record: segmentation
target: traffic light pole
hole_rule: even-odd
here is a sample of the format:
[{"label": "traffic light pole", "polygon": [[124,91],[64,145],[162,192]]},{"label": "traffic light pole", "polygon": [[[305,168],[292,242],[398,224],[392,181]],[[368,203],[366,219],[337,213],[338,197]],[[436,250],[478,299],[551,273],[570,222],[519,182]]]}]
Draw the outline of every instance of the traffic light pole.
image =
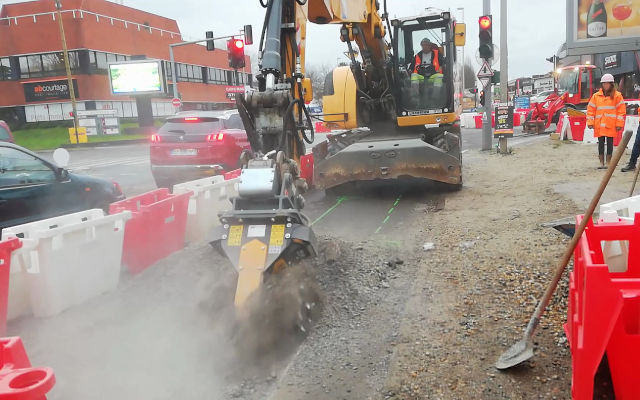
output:
[{"label": "traffic light pole", "polygon": [[[485,106],[484,104],[485,114],[483,120],[482,150],[491,150],[492,146],[492,139],[493,135],[492,130],[492,96],[491,83],[489,80],[487,87],[483,88],[485,92]],[[490,0],[483,0],[483,15],[491,15],[490,4]]]},{"label": "traffic light pole", "polygon": [[[507,0],[501,0],[501,7],[500,11],[501,15],[500,24],[500,48],[501,52],[500,61],[501,66],[500,69],[500,99],[501,103],[508,104],[508,60],[507,37]],[[501,154],[507,154],[508,150],[507,138],[502,136],[499,140],[499,149]]]},{"label": "traffic light pole", "polygon": [[239,35],[233,35],[229,36],[226,36],[214,38],[210,38],[199,40],[184,42],[175,43],[169,45],[170,59],[171,66],[172,70],[173,82],[173,98],[179,98],[178,87],[178,72],[177,65],[175,61],[174,52],[174,48],[177,47],[195,44],[202,43],[213,42],[217,40],[230,39],[235,37]]}]

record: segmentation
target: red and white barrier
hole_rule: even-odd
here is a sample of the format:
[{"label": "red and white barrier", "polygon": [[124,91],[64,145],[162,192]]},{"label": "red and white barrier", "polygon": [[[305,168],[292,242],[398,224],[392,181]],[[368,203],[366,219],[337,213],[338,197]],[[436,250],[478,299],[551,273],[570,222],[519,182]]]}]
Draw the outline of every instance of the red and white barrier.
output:
[{"label": "red and white barrier", "polygon": [[127,267],[131,273],[139,273],[156,262],[183,248],[184,244],[189,200],[191,192],[172,195],[167,188],[163,188],[111,204],[110,213],[130,212],[132,216],[126,225],[122,253],[122,261]]},{"label": "red and white barrier", "polygon": [[[640,356],[640,258],[637,249],[640,244],[640,218],[634,221],[618,220],[610,222],[602,221],[596,225],[590,220],[576,248],[574,256],[574,270],[570,274],[568,318],[564,328],[569,341],[572,357],[572,398],[578,400],[593,399],[594,376],[603,356],[607,355],[615,397],[621,399],[640,399],[640,370],[636,367]],[[624,256],[625,249],[606,248],[613,243],[624,243],[628,256]],[[625,262],[612,268],[612,262]],[[577,216],[577,223],[581,222],[583,216]]]},{"label": "red and white barrier", "polygon": [[132,216],[127,212],[105,216],[102,210],[96,209],[39,221],[3,229],[2,238],[20,237],[33,245],[26,258],[26,286],[32,311],[35,316],[52,316],[68,308],[116,288],[119,281],[125,222]]},{"label": "red and white barrier", "polygon": [[191,193],[189,200],[185,239],[189,242],[199,242],[207,239],[213,228],[220,224],[218,213],[231,209],[231,203],[230,199],[238,195],[237,186],[240,178],[234,178],[226,181],[222,176],[214,176],[216,177],[207,178],[174,185],[173,192],[175,194]]},{"label": "red and white barrier", "polygon": [[52,368],[33,368],[27,355],[22,340],[18,337],[10,337],[8,338],[0,338],[0,399],[5,400],[46,400],[46,394],[55,386],[55,376]]}]

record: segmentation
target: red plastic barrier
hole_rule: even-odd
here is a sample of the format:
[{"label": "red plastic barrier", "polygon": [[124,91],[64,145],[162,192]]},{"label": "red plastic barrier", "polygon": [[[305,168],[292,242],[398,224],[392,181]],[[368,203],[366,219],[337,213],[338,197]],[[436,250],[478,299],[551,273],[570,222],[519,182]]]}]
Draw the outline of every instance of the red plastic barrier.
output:
[{"label": "red plastic barrier", "polygon": [[229,180],[234,179],[240,177],[242,169],[235,169],[237,170],[230,171],[224,174],[224,178],[225,180]]},{"label": "red plastic barrier", "polygon": [[[568,319],[565,328],[572,354],[572,395],[575,400],[592,400],[594,375],[606,351],[616,399],[640,399],[640,370],[638,366],[640,355],[640,217],[636,215],[635,222],[620,220],[614,223],[600,223],[596,226],[590,221],[575,251],[574,258],[574,270],[570,275]],[[621,243],[617,241],[628,241],[628,259],[625,252],[620,252],[627,263],[626,272],[610,272],[604,256],[601,243]],[[577,216],[577,224],[581,222],[583,216]]]},{"label": "red plastic barrier", "polygon": [[576,116],[568,116],[571,129],[572,139],[575,141],[583,141],[584,133],[586,126],[586,116],[582,117]]},{"label": "red plastic barrier", "polygon": [[8,240],[0,242],[0,336],[6,335],[6,327],[8,307],[8,297],[10,273],[11,257],[13,251],[21,247],[22,245],[21,241],[17,238],[13,238]]},{"label": "red plastic barrier", "polygon": [[12,337],[10,338],[0,338],[0,399],[5,400],[46,400],[45,395],[52,389],[55,384],[55,376],[51,368],[32,368],[20,337]]},{"label": "red plastic barrier", "polygon": [[309,186],[313,185],[314,162],[314,158],[312,152],[301,157],[300,162],[300,177],[306,180]]},{"label": "red plastic barrier", "polygon": [[474,115],[475,128],[477,129],[481,129],[482,127],[482,115],[476,115],[475,117]]},{"label": "red plastic barrier", "polygon": [[317,133],[327,133],[331,131],[325,124],[324,122],[316,122],[314,131]]},{"label": "red plastic barrier", "polygon": [[189,199],[193,192],[188,192],[176,195],[170,194],[167,188],[163,188],[111,204],[109,213],[116,213],[128,210],[132,212],[132,217],[126,224],[123,248],[123,262],[132,274],[139,273],[154,263],[183,248],[184,244]]},{"label": "red plastic barrier", "polygon": [[621,131],[619,131],[614,138],[614,140],[613,142],[614,146],[618,146],[620,143],[622,139],[622,136],[623,132]]},{"label": "red plastic barrier", "polygon": [[513,125],[514,127],[522,125],[521,124],[521,115],[518,113],[514,113],[513,116]]}]

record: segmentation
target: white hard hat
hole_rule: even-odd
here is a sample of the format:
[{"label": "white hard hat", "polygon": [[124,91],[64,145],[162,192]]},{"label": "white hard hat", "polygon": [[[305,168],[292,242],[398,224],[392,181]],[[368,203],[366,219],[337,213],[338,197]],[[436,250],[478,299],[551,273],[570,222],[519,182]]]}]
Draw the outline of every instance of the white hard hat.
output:
[{"label": "white hard hat", "polygon": [[604,74],[602,77],[600,82],[603,83],[612,83],[614,82],[614,78],[613,75],[609,74]]}]

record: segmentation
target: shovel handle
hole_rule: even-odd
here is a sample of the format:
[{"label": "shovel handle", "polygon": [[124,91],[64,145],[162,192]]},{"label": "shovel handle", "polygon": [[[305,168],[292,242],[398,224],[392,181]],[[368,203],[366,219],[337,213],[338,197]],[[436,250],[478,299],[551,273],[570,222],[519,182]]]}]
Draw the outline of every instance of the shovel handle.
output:
[{"label": "shovel handle", "polygon": [[622,142],[618,147],[601,181],[597,191],[591,201],[580,224],[577,228],[563,255],[550,283],[538,304],[528,324],[523,337],[528,340],[532,338],[544,312],[554,294],[558,284],[588,223],[592,218],[594,212],[608,183],[616,168],[629,142],[633,132],[631,131],[625,131]]},{"label": "shovel handle", "polygon": [[635,174],[632,186],[630,192],[629,197],[632,197],[634,192],[635,188],[638,178],[640,171],[640,167],[637,167],[635,170]]}]

